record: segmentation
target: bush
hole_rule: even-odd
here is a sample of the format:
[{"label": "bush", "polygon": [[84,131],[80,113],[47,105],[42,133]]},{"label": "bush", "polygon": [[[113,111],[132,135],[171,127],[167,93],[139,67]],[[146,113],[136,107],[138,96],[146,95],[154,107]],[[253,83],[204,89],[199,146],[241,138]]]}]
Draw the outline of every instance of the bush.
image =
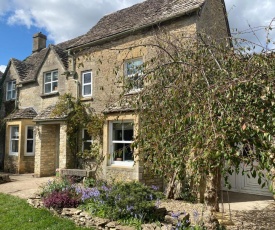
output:
[{"label": "bush", "polygon": [[49,208],[51,207],[55,209],[70,208],[75,208],[79,205],[80,201],[79,197],[74,194],[70,191],[69,190],[65,190],[63,191],[55,191],[49,194],[43,199],[44,205],[45,207]]},{"label": "bush", "polygon": [[92,189],[95,190],[90,190],[85,194],[89,194],[85,200],[85,208],[89,210],[91,213],[100,217],[108,218],[114,220],[135,218],[137,219],[150,221],[156,219],[154,213],[156,209],[156,205],[163,196],[163,194],[138,182],[130,182],[126,183],[120,182],[110,186],[102,185]]},{"label": "bush", "polygon": [[56,191],[57,192],[67,190],[71,190],[72,188],[72,184],[73,184],[71,180],[70,179],[65,177],[66,178],[57,178],[53,180],[49,180],[46,184],[42,186],[42,190],[40,194],[43,197],[45,197],[52,193]]}]

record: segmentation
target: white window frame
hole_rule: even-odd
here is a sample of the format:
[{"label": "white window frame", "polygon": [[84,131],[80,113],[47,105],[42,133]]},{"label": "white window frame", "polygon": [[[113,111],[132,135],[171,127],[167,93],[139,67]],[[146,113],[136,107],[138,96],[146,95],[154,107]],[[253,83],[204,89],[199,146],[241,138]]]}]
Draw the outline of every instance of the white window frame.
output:
[{"label": "white window frame", "polygon": [[[18,156],[18,154],[20,146],[19,142],[20,136],[20,130],[19,125],[13,125],[9,127],[10,135],[9,151],[9,155],[16,156]],[[12,149],[13,141],[17,141],[18,143],[18,151],[16,152],[12,152]],[[12,135],[12,130],[13,128],[17,128],[18,130],[18,134],[17,138],[13,138]]]},{"label": "white window frame", "polygon": [[[92,96],[92,90],[93,92],[92,88],[93,84],[93,80],[92,71],[84,71],[86,72],[82,72],[82,96],[84,97],[88,97]],[[91,81],[88,83],[84,83],[84,78],[85,74],[90,74],[91,76]],[[84,87],[86,86],[90,86],[91,89],[91,93],[89,94],[84,94]]]},{"label": "white window frame", "polygon": [[[128,74],[128,70],[127,68],[128,64],[133,63],[137,61],[141,61],[141,63],[138,67],[143,65],[143,59],[141,58],[137,58],[133,59],[127,60],[124,62],[124,66],[125,78],[127,84],[127,81],[131,81],[131,78],[135,80],[133,81],[137,81],[133,78],[138,78],[137,86],[136,88],[134,83],[134,87],[133,85],[131,89],[128,90],[129,93],[138,92],[142,90],[143,88],[143,74],[141,69],[137,69],[137,72],[136,72],[132,74]],[[142,83],[142,86],[140,86],[140,83]]]},{"label": "white window frame", "polygon": [[[130,166],[130,167],[134,165],[134,160],[132,161],[115,161],[114,158],[114,144],[118,143],[123,144],[132,144],[133,142],[133,140],[129,141],[122,140],[122,141],[113,140],[113,124],[115,124],[120,123],[118,124],[132,123],[133,125],[133,137],[134,135],[134,121],[132,120],[125,120],[121,121],[110,121],[109,130],[109,135],[110,145],[109,147],[111,155],[111,165],[126,166]],[[133,153],[133,158],[134,156],[134,151]],[[124,159],[124,156],[123,157]]]},{"label": "white window frame", "polygon": [[[44,75],[43,86],[44,90],[44,94],[50,94],[56,92],[58,92],[58,70],[52,70],[54,71],[45,72]],[[50,72],[51,77],[51,81],[47,82],[46,81],[46,75],[49,74]],[[46,85],[50,85],[51,87],[51,88],[50,92],[46,92]],[[55,91],[53,88],[53,83],[57,83],[57,88]],[[53,79],[54,73],[57,73],[57,80],[55,80]]]},{"label": "white window frame", "polygon": [[91,146],[93,142],[92,136],[91,139],[87,140],[83,139],[85,138],[85,131],[88,130],[84,128],[83,130],[82,128],[82,151],[84,151],[84,144],[86,143],[90,143]]},{"label": "white window frame", "polygon": [[[16,98],[16,81],[14,80],[12,81],[10,81],[6,83],[6,99],[7,101],[11,100],[15,100]],[[9,92],[11,95],[11,96],[9,99],[8,96]],[[9,84],[11,86],[10,88],[12,89],[9,89]],[[13,95],[13,91],[14,93],[14,98]]]},{"label": "white window frame", "polygon": [[[25,137],[25,156],[34,156],[35,154],[35,135],[34,126],[26,126],[25,135],[26,139]],[[27,142],[29,141],[33,141],[33,148],[32,146],[33,151],[31,152],[27,152]],[[31,138],[28,138],[28,129],[31,128],[33,129],[33,136],[32,140]]]}]

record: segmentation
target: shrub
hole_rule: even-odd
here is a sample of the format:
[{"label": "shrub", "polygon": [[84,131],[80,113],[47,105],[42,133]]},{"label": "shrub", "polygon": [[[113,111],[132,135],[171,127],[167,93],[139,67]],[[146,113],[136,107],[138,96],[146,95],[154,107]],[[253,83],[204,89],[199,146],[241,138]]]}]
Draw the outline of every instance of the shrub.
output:
[{"label": "shrub", "polygon": [[93,189],[97,189],[87,193],[90,194],[90,197],[86,199],[85,206],[92,214],[102,217],[109,218],[113,220],[134,218],[142,220],[153,220],[157,218],[154,215],[155,209],[156,209],[155,205],[157,200],[163,197],[162,193],[158,192],[152,188],[150,188],[138,182],[130,182],[126,183],[120,182],[112,186],[100,185]]},{"label": "shrub", "polygon": [[80,202],[80,201],[79,197],[74,194],[70,191],[69,190],[66,190],[62,191],[54,191],[46,196],[43,200],[44,204],[45,207],[49,208],[51,207],[55,209],[70,208],[74,208],[78,206]]},{"label": "shrub", "polygon": [[43,197],[45,197],[54,192],[57,192],[66,190],[70,190],[72,187],[72,181],[71,181],[67,178],[57,178],[53,180],[49,180],[46,184],[41,187],[42,189],[42,190],[40,194]]}]

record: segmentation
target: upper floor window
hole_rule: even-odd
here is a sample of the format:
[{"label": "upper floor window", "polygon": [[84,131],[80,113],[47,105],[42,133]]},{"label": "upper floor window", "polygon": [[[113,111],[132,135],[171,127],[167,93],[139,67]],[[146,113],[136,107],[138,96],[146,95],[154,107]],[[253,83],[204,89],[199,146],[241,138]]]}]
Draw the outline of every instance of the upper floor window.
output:
[{"label": "upper floor window", "polygon": [[12,100],[16,99],[16,81],[9,81],[8,83],[7,81],[6,90],[6,100]]},{"label": "upper floor window", "polygon": [[138,91],[143,88],[143,80],[142,71],[143,63],[142,59],[133,59],[125,62],[125,74],[126,86],[129,90],[127,91],[131,92]]},{"label": "upper floor window", "polygon": [[87,129],[83,129],[82,132],[82,151],[90,151],[91,149],[92,142],[92,138],[88,132],[88,130]]},{"label": "upper floor window", "polygon": [[83,97],[92,96],[92,72],[83,72],[82,75],[82,95]]},{"label": "upper floor window", "polygon": [[32,126],[27,126],[26,129],[26,150],[25,155],[28,156],[33,156],[34,154],[34,127]]},{"label": "upper floor window", "polygon": [[10,149],[9,154],[12,155],[18,155],[19,145],[19,126],[10,126]]},{"label": "upper floor window", "polygon": [[44,93],[47,94],[55,92],[57,92],[58,88],[58,71],[56,70],[54,71],[48,72],[44,74]]}]

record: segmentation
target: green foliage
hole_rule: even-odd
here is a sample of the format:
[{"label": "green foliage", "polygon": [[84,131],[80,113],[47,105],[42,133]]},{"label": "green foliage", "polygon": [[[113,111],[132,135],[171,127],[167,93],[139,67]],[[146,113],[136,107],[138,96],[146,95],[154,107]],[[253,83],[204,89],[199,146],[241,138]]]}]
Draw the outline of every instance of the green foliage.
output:
[{"label": "green foliage", "polygon": [[[74,161],[78,164],[75,167],[79,166],[81,160],[85,162],[94,162],[97,166],[103,161],[101,150],[103,134],[103,129],[104,117],[99,114],[95,114],[93,109],[91,108],[89,104],[82,103],[79,99],[74,98],[71,94],[65,94],[60,96],[57,104],[53,112],[52,111],[52,116],[66,116],[68,143],[73,154],[76,160]],[[87,151],[82,151],[80,133],[83,128],[87,128],[89,134],[93,139],[93,143],[91,147],[91,152]]]},{"label": "green foliage", "polygon": [[[265,169],[272,178],[271,169],[275,166],[274,153],[275,117],[275,53],[247,54],[241,53],[231,48],[214,44],[205,44],[200,40],[188,42],[170,38],[164,41],[159,39],[155,46],[157,51],[158,59],[153,60],[153,64],[156,68],[144,70],[144,78],[151,83],[140,92],[139,100],[132,102],[140,119],[140,128],[134,145],[139,149],[139,158],[148,170],[169,180],[176,174],[177,179],[182,180],[188,172],[194,179],[193,185],[198,191],[201,175],[221,174],[225,175],[231,171],[233,166],[238,168],[241,162],[251,167],[249,174],[263,178]],[[260,184],[264,181],[260,179]]]},{"label": "green foliage", "polygon": [[37,209],[30,206],[26,201],[13,196],[2,194],[0,192],[0,217],[1,229],[11,229],[15,230],[32,229],[42,229],[61,230],[59,229],[74,230],[87,229],[89,228],[76,227],[74,223],[70,220],[66,219],[62,219],[56,216],[53,216],[48,210],[44,209]]},{"label": "green foliage", "polygon": [[94,215],[101,217],[109,218],[113,220],[122,220],[134,223],[137,223],[145,221],[151,221],[159,218],[154,215],[156,207],[155,208],[156,201],[163,197],[161,193],[138,182],[130,182],[126,183],[120,182],[110,186],[106,187],[105,185],[101,186],[97,186],[97,191],[94,190],[92,195],[90,199],[86,200],[84,208],[88,210]]}]

